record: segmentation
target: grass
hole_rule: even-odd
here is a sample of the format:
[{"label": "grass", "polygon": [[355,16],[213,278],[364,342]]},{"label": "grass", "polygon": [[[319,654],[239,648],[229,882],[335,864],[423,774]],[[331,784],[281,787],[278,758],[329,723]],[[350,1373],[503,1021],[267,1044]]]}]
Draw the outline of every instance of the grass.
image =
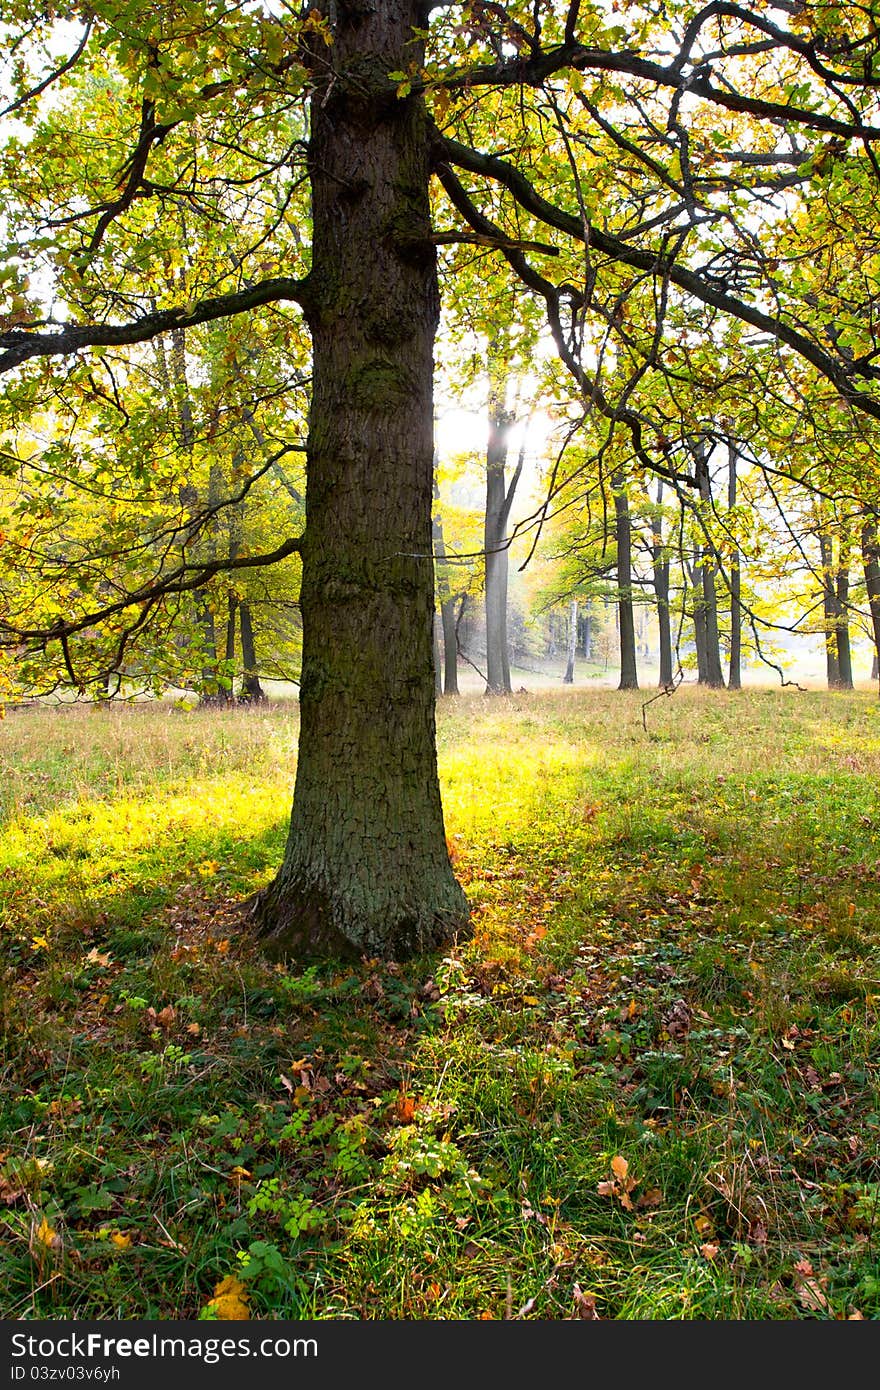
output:
[{"label": "grass", "polygon": [[0,1309],[4,1318],[193,1318],[225,1315],[217,1288],[228,1275],[254,1318],[833,1319],[880,1317],[880,955],[880,711],[874,696],[755,690],[710,696],[687,687],[641,714],[642,696],[595,690],[441,702],[439,742],[449,847],[474,909],[474,938],[440,960],[284,969],[268,964],[233,926],[237,902],[269,878],[283,851],[296,735],[290,710],[208,712],[152,708],[15,712],[1,727]]}]

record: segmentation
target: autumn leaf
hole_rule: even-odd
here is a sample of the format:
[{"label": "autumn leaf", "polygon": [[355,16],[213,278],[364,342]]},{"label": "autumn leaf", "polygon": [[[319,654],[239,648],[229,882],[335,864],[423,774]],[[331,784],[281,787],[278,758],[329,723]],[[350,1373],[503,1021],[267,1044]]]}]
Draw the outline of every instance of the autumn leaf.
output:
[{"label": "autumn leaf", "polygon": [[711,1262],[715,1259],[719,1252],[720,1247],[712,1243],[704,1243],[700,1248],[700,1252],[706,1260]]},{"label": "autumn leaf", "polygon": [[97,948],[93,948],[83,957],[86,963],[98,965],[105,969],[112,963],[109,954],[103,954],[98,952]]},{"label": "autumn leaf", "polygon": [[219,1320],[250,1320],[247,1287],[233,1275],[228,1275],[216,1285],[213,1296],[207,1305],[207,1310]]},{"label": "autumn leaf", "polygon": [[611,1160],[611,1168],[616,1178],[623,1182],[626,1179],[629,1167],[628,1162],[623,1156],[617,1155]]},{"label": "autumn leaf", "polygon": [[125,1233],[118,1231],[111,1231],[109,1237],[111,1243],[120,1251],[129,1249],[132,1243],[132,1235],[129,1233]]},{"label": "autumn leaf", "polygon": [[39,1225],[33,1224],[31,1230],[30,1250],[36,1260],[41,1263],[47,1252],[59,1252],[62,1248],[62,1240],[56,1229],[51,1226],[46,1217],[42,1216]]},{"label": "autumn leaf", "polygon": [[594,1295],[583,1292],[577,1282],[573,1285],[573,1296],[576,1319],[587,1320],[600,1320],[596,1307],[596,1299]]},{"label": "autumn leaf", "polygon": [[394,1113],[395,1117],[400,1124],[408,1125],[413,1123],[418,1103],[414,1097],[400,1093],[396,1099],[394,1107]]},{"label": "autumn leaf", "polygon": [[794,1282],[798,1300],[807,1311],[816,1312],[831,1312],[831,1306],[825,1292],[828,1277],[816,1275],[810,1262],[806,1259],[797,1261],[794,1267]]}]

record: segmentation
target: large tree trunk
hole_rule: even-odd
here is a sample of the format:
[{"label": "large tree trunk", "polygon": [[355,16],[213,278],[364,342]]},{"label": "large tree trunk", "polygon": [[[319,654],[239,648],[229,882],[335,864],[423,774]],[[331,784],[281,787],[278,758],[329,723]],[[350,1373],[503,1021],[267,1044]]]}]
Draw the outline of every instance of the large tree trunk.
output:
[{"label": "large tree trunk", "polygon": [[663,480],[658,479],[656,509],[652,518],[652,547],[653,581],[657,605],[659,640],[659,686],[664,687],[671,686],[673,681],[671,623],[669,603],[669,589],[670,565],[668,553],[664,550],[662,529],[663,525],[662,518]]},{"label": "large tree trunk", "polygon": [[432,653],[432,353],[439,308],[435,253],[430,239],[428,124],[421,96],[398,97],[387,73],[421,65],[424,45],[414,35],[425,7],[407,0],[370,5],[339,2],[331,50],[317,37],[309,158],[313,204],[313,264],[306,313],[313,340],[313,383],[307,461],[306,527],[302,551],[302,624],[301,732],[291,823],[283,865],[254,907],[262,937],[282,954],[403,957],[443,946],[468,925],[468,907],[448,859],[436,766]]},{"label": "large tree trunk", "polygon": [[632,594],[632,549],[631,522],[624,480],[619,473],[611,480],[614,492],[617,556],[618,613],[621,665],[618,690],[637,690],[638,684]]},{"label": "large tree trunk", "polygon": [[876,518],[870,517],[864,521],[861,536],[861,542],[866,588],[871,616],[874,637],[875,651],[872,673],[873,678],[880,678],[880,540]]},{"label": "large tree trunk", "polygon": [[[731,605],[728,686],[729,690],[741,690],[742,643],[741,572],[741,562],[739,549],[735,545],[731,553],[729,582]],[[733,444],[728,444],[728,508],[732,509],[736,505],[737,495],[737,453]]]}]

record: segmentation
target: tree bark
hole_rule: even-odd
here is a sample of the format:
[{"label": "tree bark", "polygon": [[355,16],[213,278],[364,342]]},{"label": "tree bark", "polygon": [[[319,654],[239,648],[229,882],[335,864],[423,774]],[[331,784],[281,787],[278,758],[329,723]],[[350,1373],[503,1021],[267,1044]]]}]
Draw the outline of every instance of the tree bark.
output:
[{"label": "tree bark", "polygon": [[410,0],[389,0],[382,5],[338,2],[331,51],[316,37],[309,159],[313,209],[313,258],[305,309],[313,344],[313,383],[307,457],[306,527],[302,550],[302,622],[301,733],[291,823],[284,860],[275,880],[256,900],[253,914],[267,947],[278,954],[400,958],[441,947],[468,927],[468,908],[447,854],[436,762],[432,654],[434,595],[432,552],[432,352],[440,305],[429,206],[429,127],[422,97],[399,98],[387,73],[422,64],[423,46],[413,29],[425,22],[424,7]]},{"label": "tree bark", "polygon": [[654,590],[657,604],[659,643],[659,686],[664,687],[671,686],[673,681],[671,623],[669,604],[669,587],[670,567],[669,556],[664,550],[662,529],[663,525],[662,518],[663,480],[658,479],[656,509],[652,517],[652,557]]},{"label": "tree bark", "polygon": [[619,690],[637,690],[638,683],[632,596],[632,546],[631,523],[627,496],[622,476],[617,473],[613,479],[617,557],[618,615],[620,643],[620,673]]},{"label": "tree bark", "polygon": [[578,599],[571,599],[570,606],[567,665],[563,680],[567,684],[573,684],[577,639],[578,607]]}]

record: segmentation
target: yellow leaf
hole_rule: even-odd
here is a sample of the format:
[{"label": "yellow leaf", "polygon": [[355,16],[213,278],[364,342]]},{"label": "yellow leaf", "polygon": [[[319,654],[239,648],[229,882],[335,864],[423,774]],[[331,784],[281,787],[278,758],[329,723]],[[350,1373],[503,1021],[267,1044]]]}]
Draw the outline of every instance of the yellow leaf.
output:
[{"label": "yellow leaf", "polygon": [[53,1248],[53,1243],[57,1242],[57,1232],[49,1224],[44,1215],[36,1232],[36,1239],[47,1248]]},{"label": "yellow leaf", "polygon": [[126,1250],[132,1245],[132,1235],[115,1231],[110,1233],[110,1240],[115,1247],[121,1250]]},{"label": "yellow leaf", "polygon": [[208,1303],[208,1309],[213,1312],[218,1320],[250,1320],[247,1287],[233,1275],[228,1275],[216,1285],[213,1298]]},{"label": "yellow leaf", "polygon": [[611,1167],[612,1171],[617,1178],[622,1181],[626,1178],[628,1171],[628,1162],[622,1155],[616,1155],[611,1162]]}]

